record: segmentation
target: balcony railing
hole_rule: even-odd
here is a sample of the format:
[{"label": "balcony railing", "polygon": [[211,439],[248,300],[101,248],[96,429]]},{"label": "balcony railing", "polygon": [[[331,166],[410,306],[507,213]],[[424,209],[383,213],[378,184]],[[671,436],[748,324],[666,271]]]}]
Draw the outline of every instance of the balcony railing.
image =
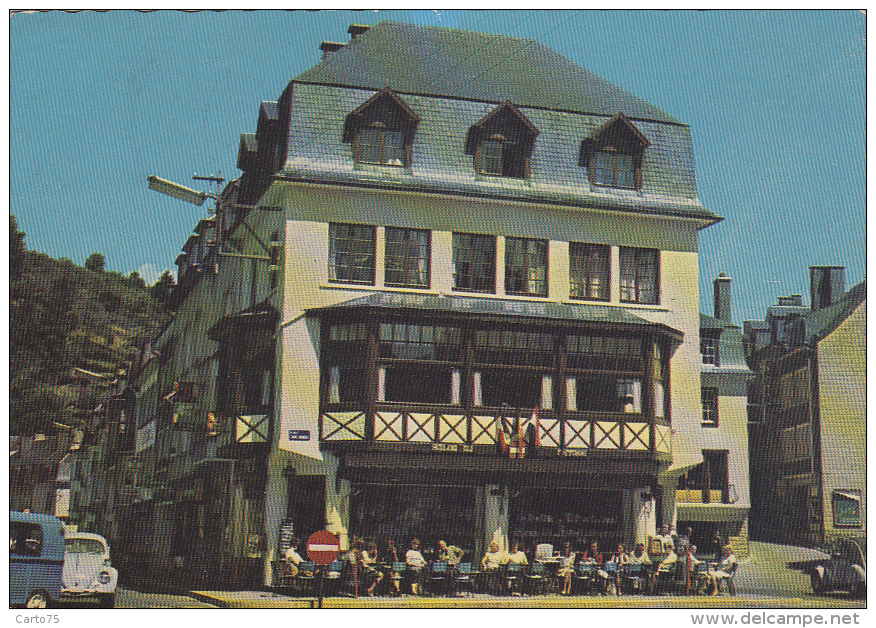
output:
[{"label": "balcony railing", "polygon": [[[515,424],[518,415],[488,410],[470,413],[434,408],[417,408],[396,404],[379,404],[371,417],[365,410],[341,405],[325,409],[320,415],[320,442],[325,443],[384,443],[485,446],[496,446],[504,417],[507,426]],[[671,451],[670,428],[667,421],[650,419],[644,415],[607,412],[569,412],[561,415],[543,410],[536,420],[527,415],[519,418],[522,432],[530,425],[536,426],[538,445],[571,452],[602,451],[626,451],[668,455]]]}]

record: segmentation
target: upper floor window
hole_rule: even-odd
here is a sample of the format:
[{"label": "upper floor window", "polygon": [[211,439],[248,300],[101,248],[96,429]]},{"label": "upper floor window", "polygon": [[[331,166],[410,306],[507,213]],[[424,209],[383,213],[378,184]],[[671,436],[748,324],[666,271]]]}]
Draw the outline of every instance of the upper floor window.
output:
[{"label": "upper floor window", "polygon": [[355,141],[357,157],[356,161],[360,163],[380,164],[396,166],[405,166],[405,150],[404,135],[402,131],[387,129],[382,123],[376,122],[370,126],[361,129]]},{"label": "upper floor window", "polygon": [[574,298],[601,300],[609,300],[609,246],[605,245],[573,243],[570,246],[570,296]]},{"label": "upper floor window", "polygon": [[594,153],[591,161],[590,172],[591,182],[596,185],[624,188],[636,188],[636,173],[634,161],[634,156],[607,149]]},{"label": "upper floor window", "polygon": [[703,411],[702,424],[703,427],[718,427],[719,423],[718,404],[718,389],[703,387],[701,390],[701,395]]},{"label": "upper floor window", "polygon": [[430,249],[430,232],[426,230],[386,227],[385,267],[385,285],[412,287],[429,287]]},{"label": "upper floor window", "polygon": [[625,302],[647,304],[658,304],[658,287],[659,261],[658,250],[627,247],[621,247],[619,252],[620,272],[620,301]]},{"label": "upper floor window", "polygon": [[454,233],[452,242],[453,258],[454,289],[461,290],[493,293],[496,289],[496,236],[461,233]]},{"label": "upper floor window", "polygon": [[364,225],[341,224],[331,223],[330,228],[329,259],[329,279],[335,281],[369,284],[374,284],[375,236],[375,227]]},{"label": "upper floor window", "polygon": [[591,183],[596,186],[631,189],[639,189],[642,183],[641,168],[643,153],[650,143],[647,138],[620,112],[590,137],[582,142],[579,165],[588,169],[588,175]]},{"label": "upper floor window", "polygon": [[343,141],[352,145],[352,154],[355,163],[405,167],[410,167],[412,162],[412,145],[419,118],[391,89],[384,88],[348,115],[345,123]]},{"label": "upper floor window", "polygon": [[719,357],[719,335],[715,333],[711,333],[703,330],[700,337],[701,343],[701,352],[703,364],[711,364],[716,366],[720,366]]},{"label": "upper floor window", "polygon": [[475,171],[481,174],[522,179],[529,176],[531,154],[538,131],[526,117],[510,102],[506,101],[470,128],[466,141],[465,153],[473,155]]},{"label": "upper floor window", "polygon": [[511,294],[538,296],[547,296],[547,241],[521,238],[510,238],[506,239],[506,259],[505,277],[506,293]]}]

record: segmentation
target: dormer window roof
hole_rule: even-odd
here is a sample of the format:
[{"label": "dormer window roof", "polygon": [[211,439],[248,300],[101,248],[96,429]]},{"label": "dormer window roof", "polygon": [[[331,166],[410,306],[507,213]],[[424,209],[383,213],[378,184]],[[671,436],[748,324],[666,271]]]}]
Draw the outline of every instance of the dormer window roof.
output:
[{"label": "dormer window roof", "polygon": [[579,161],[579,165],[588,169],[588,177],[594,186],[631,189],[639,189],[642,183],[641,168],[643,152],[651,144],[641,131],[626,118],[623,113],[619,113],[582,142]]},{"label": "dormer window roof", "polygon": [[528,178],[530,171],[532,150],[539,131],[513,103],[505,101],[471,127],[467,135],[465,153],[473,156],[475,169],[479,174],[515,178]]},{"label": "dormer window roof", "polygon": [[352,156],[355,163],[410,167],[412,162],[412,149],[413,141],[420,118],[400,97],[387,87],[381,90],[349,114],[345,122],[343,142],[352,144]]}]

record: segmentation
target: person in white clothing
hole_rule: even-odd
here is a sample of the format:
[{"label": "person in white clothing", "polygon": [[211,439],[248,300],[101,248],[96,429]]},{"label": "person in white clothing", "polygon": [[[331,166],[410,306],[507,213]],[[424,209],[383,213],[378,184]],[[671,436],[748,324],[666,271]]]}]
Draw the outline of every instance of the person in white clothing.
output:
[{"label": "person in white clothing", "polygon": [[411,548],[406,552],[405,561],[407,563],[412,593],[415,595],[419,594],[423,568],[427,565],[423,556],[419,550],[420,544],[419,539],[415,538],[411,542]]},{"label": "person in white clothing", "polygon": [[300,541],[296,538],[292,538],[290,546],[285,553],[285,558],[289,566],[290,574],[294,577],[298,575],[299,571],[299,567],[303,560],[297,551]]}]

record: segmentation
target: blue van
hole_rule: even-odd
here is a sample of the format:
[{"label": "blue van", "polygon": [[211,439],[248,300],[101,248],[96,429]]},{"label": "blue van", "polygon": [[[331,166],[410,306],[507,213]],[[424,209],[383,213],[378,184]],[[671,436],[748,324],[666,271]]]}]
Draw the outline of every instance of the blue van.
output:
[{"label": "blue van", "polygon": [[64,540],[64,525],[61,520],[50,515],[10,511],[10,606],[23,605],[28,608],[45,608],[60,596],[65,547]]}]

